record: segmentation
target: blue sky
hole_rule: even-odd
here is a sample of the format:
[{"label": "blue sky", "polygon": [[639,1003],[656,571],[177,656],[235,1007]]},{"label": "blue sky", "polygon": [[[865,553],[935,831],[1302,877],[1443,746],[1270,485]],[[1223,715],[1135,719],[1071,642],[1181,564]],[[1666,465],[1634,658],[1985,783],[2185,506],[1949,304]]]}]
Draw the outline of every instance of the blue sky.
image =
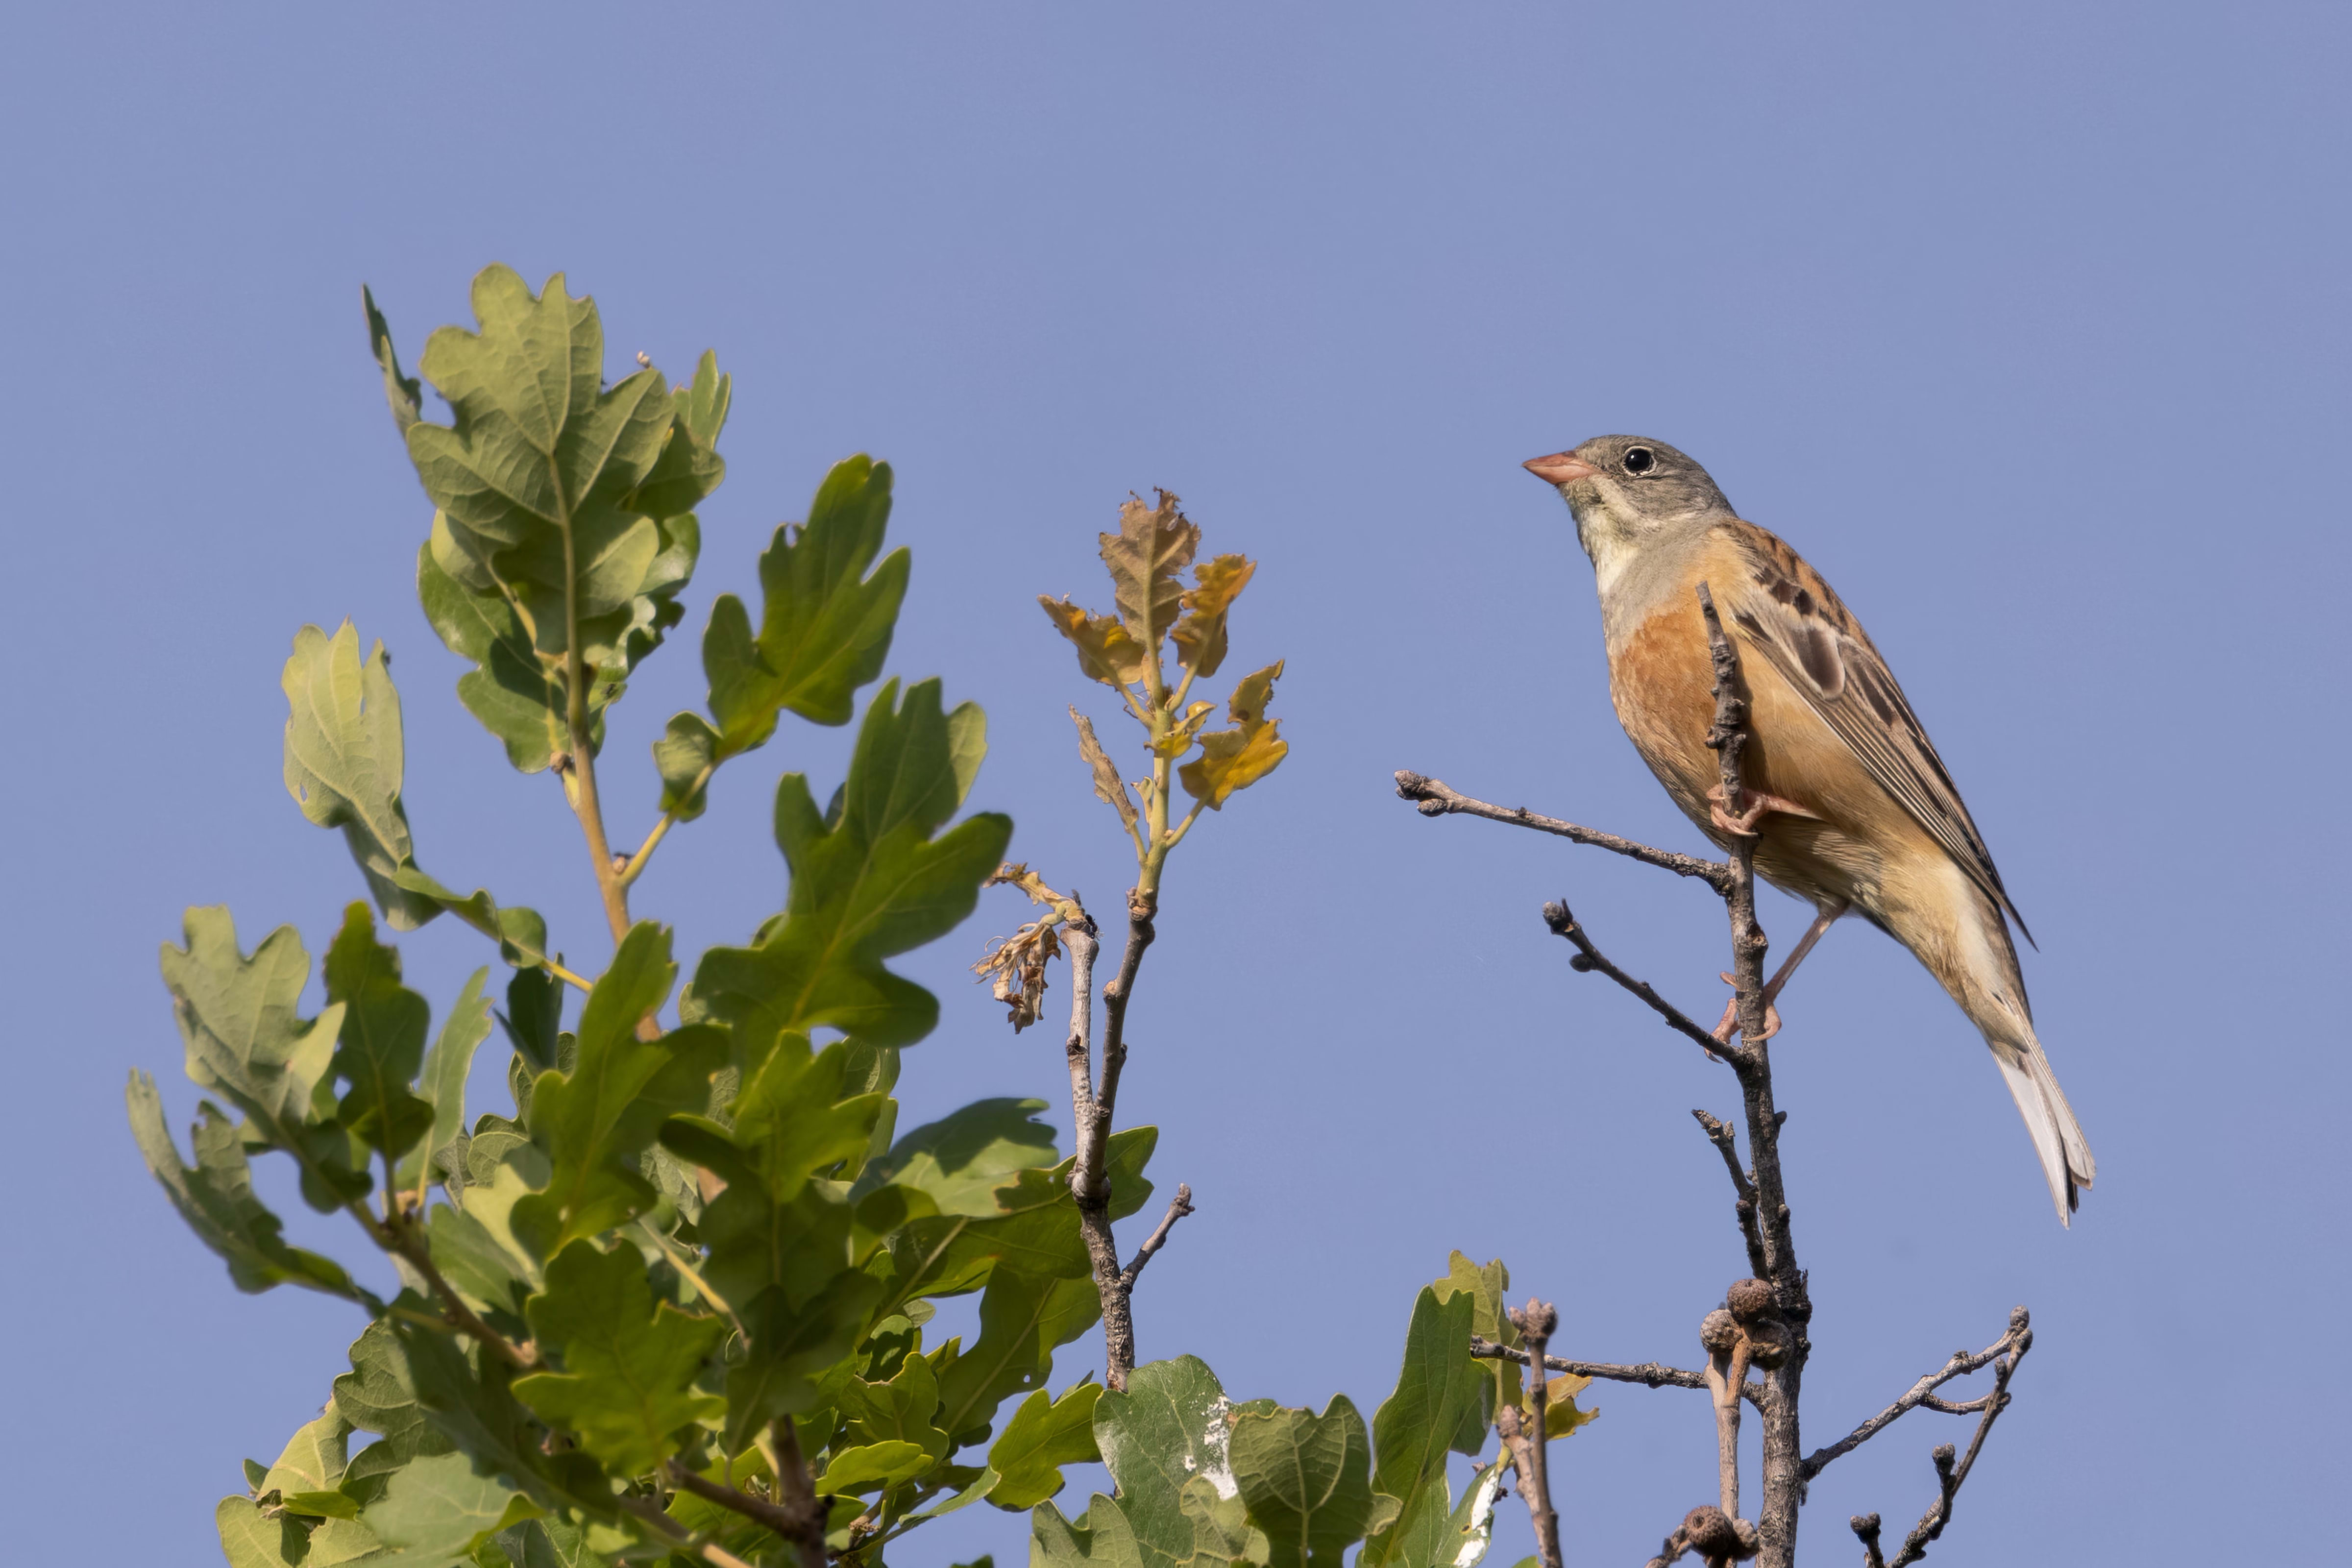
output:
[{"label": "blue sky", "polygon": [[[993,749],[973,802],[1015,816],[1014,853],[1113,908],[1123,850],[1072,749],[1065,703],[1111,715],[1033,606],[1038,592],[1104,600],[1092,540],[1129,489],[1177,489],[1211,546],[1261,561],[1235,623],[1236,669],[1283,658],[1288,763],[1182,847],[1137,1003],[1123,1116],[1163,1128],[1155,1173],[1200,1201],[1137,1298],[1143,1355],[1202,1354],[1237,1395],[1375,1403],[1390,1387],[1413,1291],[1459,1247],[1559,1304],[1570,1354],[1691,1360],[1697,1319],[1742,1268],[1718,1166],[1685,1114],[1733,1092],[1543,932],[1540,902],[1566,895],[1612,955],[1700,1011],[1719,998],[1720,911],[1695,887],[1481,822],[1423,822],[1388,794],[1396,767],[1662,843],[1697,847],[1611,717],[1591,576],[1561,508],[1517,463],[1611,429],[1672,440],[1824,572],[1869,626],[1934,732],[2042,945],[2025,962],[2042,1035],[2101,1161],[2074,1231],[2058,1230],[2016,1118],[1974,1034],[1908,955],[1859,923],[1836,930],[1788,996],[1777,1056],[1799,1241],[1817,1302],[1807,1436],[1823,1441],[2028,1302],[2040,1336],[1939,1557],[2201,1563],[2229,1556],[2336,1490],[2337,1427],[2320,1387],[2346,1292],[2342,671],[2348,23],[2325,7],[1678,5],[740,7],[25,7],[0,23],[0,281],[15,370],[0,389],[19,673],[3,688],[13,1128],[0,1153],[20,1215],[0,1418],[23,1557],[211,1563],[211,1504],[318,1406],[360,1321],[318,1297],[238,1297],[141,1170],[120,1107],[128,1068],[156,1071],[178,1121],[193,1107],[152,956],[189,903],[229,902],[248,942],[289,921],[320,950],[357,877],[280,788],[278,668],[297,626],[350,617],[393,649],[409,721],[408,804],[428,867],[544,910],[576,960],[600,957],[593,888],[548,780],[520,778],[467,715],[408,584],[426,515],[365,355],[357,285],[372,283],[410,359],[490,259],[597,296],[614,350],[680,370],[715,345],[737,391],[688,633],[839,456],[888,458],[916,571],[892,665],[987,707]],[[1711,1429],[1696,1396],[1615,1387],[1554,1459],[1566,1537],[1581,1561],[1637,1561],[1711,1485]],[[693,948],[741,938],[782,897],[763,821],[775,772],[838,775],[844,737],[788,725],[665,850],[638,902]],[[1003,892],[910,968],[944,997],[943,1026],[908,1060],[908,1123],[985,1094],[1062,1095],[1056,1042],[1011,1034],[961,966],[1022,914]],[[1848,1513],[1913,1519],[1933,1491],[1924,1414],[1826,1473],[1805,1513],[1809,1559],[1843,1560]],[[654,660],[622,710],[605,773],[619,825],[652,819],[651,738],[700,694],[691,637]],[[1025,1520],[971,1509],[902,1562],[1023,1561]],[[448,921],[406,940],[410,977],[444,1006],[484,952]],[[1784,946],[1804,912],[1775,897],[1766,918]]]}]

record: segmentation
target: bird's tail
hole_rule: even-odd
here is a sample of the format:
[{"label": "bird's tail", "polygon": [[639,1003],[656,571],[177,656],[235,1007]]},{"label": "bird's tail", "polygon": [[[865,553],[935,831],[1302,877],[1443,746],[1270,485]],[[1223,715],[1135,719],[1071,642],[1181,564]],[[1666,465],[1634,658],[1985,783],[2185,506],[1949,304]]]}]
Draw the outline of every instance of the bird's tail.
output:
[{"label": "bird's tail", "polygon": [[2096,1166],[2082,1131],[2043,1052],[2029,1026],[2021,1043],[1989,1037],[1988,1042],[2029,1132],[2041,1163],[2062,1225],[2067,1225],[2079,1201],[2079,1193],[2092,1187]]}]

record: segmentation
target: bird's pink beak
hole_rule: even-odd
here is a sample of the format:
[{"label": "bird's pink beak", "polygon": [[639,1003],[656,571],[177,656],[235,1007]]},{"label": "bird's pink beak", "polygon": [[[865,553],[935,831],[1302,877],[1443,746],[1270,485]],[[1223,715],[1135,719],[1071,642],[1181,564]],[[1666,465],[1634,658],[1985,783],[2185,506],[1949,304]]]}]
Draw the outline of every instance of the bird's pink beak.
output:
[{"label": "bird's pink beak", "polygon": [[1527,470],[1552,485],[1559,486],[1595,475],[1597,468],[1567,452],[1561,452],[1528,460],[1522,465]]}]

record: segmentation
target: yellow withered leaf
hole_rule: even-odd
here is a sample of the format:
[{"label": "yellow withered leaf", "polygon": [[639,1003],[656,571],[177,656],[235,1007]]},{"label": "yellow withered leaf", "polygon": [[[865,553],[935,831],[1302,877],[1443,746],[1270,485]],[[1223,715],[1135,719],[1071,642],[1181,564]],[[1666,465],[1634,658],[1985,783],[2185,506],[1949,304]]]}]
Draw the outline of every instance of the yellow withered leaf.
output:
[{"label": "yellow withered leaf", "polygon": [[1156,658],[1159,646],[1176,622],[1183,593],[1178,575],[1192,563],[1201,531],[1179,511],[1177,496],[1161,489],[1156,509],[1132,498],[1121,507],[1119,532],[1100,534],[1101,556],[1114,582],[1118,616],[1144,655]]},{"label": "yellow withered leaf", "polygon": [[1228,552],[1201,564],[1196,573],[1196,585],[1180,596],[1184,614],[1171,633],[1182,665],[1202,678],[1214,675],[1227,652],[1226,616],[1229,608],[1253,577],[1256,563],[1243,555]]},{"label": "yellow withered leaf", "polygon": [[1181,717],[1173,721],[1167,737],[1150,748],[1158,754],[1171,759],[1180,758],[1192,748],[1194,739],[1214,710],[1215,704],[1204,701],[1192,704]]},{"label": "yellow withered leaf", "polygon": [[1073,705],[1069,710],[1078,731],[1081,752],[1091,769],[1094,790],[1098,798],[1113,807],[1131,835],[1137,830],[1139,814],[1117,769],[1101,745],[1089,719],[1078,712]]},{"label": "yellow withered leaf", "polygon": [[1117,617],[1095,615],[1072,604],[1066,596],[1058,602],[1041,595],[1038,601],[1057,630],[1076,647],[1082,670],[1087,677],[1117,688],[1143,679],[1143,649]]},{"label": "yellow withered leaf", "polygon": [[1287,753],[1287,744],[1277,736],[1279,721],[1265,718],[1274,683],[1282,674],[1282,660],[1243,679],[1229,700],[1228,711],[1237,727],[1201,736],[1202,756],[1180,769],[1180,778],[1188,794],[1212,809],[1220,810],[1228,798],[1270,773]]}]

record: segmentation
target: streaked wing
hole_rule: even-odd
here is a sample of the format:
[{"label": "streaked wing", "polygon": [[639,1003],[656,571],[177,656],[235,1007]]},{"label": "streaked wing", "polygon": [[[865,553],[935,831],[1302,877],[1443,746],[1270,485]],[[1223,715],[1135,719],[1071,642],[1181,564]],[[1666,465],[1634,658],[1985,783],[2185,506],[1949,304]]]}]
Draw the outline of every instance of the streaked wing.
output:
[{"label": "streaked wing", "polygon": [[1767,658],[1857,755],[1872,776],[1943,845],[1961,869],[2032,937],[2004,889],[1990,856],[1937,752],[1887,666],[1858,623],[1819,574],[1778,537],[1752,524],[1741,521],[1722,525],[1750,568],[1748,579],[1721,595],[1724,606],[1746,641]]}]

